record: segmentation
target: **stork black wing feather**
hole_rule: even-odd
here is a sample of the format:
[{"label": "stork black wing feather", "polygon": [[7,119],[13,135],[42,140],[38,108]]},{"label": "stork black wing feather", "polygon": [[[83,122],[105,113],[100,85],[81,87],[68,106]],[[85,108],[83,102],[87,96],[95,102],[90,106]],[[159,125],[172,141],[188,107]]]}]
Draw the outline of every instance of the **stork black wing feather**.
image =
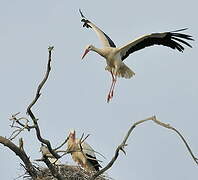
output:
[{"label": "stork black wing feather", "polygon": [[171,33],[176,32],[178,32],[183,31],[188,29],[189,28],[184,28],[182,29],[171,31]]},{"label": "stork black wing feather", "polygon": [[107,34],[102,31],[107,39],[108,39],[108,41],[111,47],[116,47],[116,46],[112,40],[111,40]]},{"label": "stork black wing feather", "polygon": [[151,46],[155,44],[161,45],[160,44],[160,39],[156,38],[152,38],[152,39],[148,37],[146,38],[145,39],[134,46],[133,46],[126,52],[124,56],[122,56],[122,61],[127,58],[130,54],[134,52],[144,48],[147,47]]},{"label": "stork black wing feather", "polygon": [[[83,22],[83,27],[89,28],[93,28],[92,27],[89,23],[91,23],[83,14],[80,8],[79,10],[80,14],[82,18],[81,22]],[[116,47],[115,43],[114,43],[108,35],[101,30],[99,29],[103,34],[106,38],[107,39],[110,46],[111,47]]]},{"label": "stork black wing feather", "polygon": [[183,38],[189,40],[195,40],[191,38],[193,36],[189,35],[180,33],[171,33],[172,36],[177,36],[175,37]]},{"label": "stork black wing feather", "polygon": [[99,169],[101,166],[95,158],[96,157],[91,156],[88,154],[85,155],[88,157],[87,160],[90,161],[88,162],[92,164],[96,171],[99,171]]},{"label": "stork black wing feather", "polygon": [[88,24],[90,21],[86,19],[83,19],[80,21],[84,23],[83,26],[84,27],[89,28],[93,28]]},{"label": "stork black wing feather", "polygon": [[183,40],[175,37],[172,37],[172,39],[173,39],[187,45],[188,46],[192,48],[192,46],[190,44]]},{"label": "stork black wing feather", "polygon": [[167,32],[165,36],[163,37],[157,36],[155,37],[151,36],[155,34],[152,34],[141,41],[130,48],[128,50],[122,57],[122,60],[126,59],[130,54],[134,52],[144,48],[147,47],[154,45],[163,45],[171,48],[174,49],[178,50],[179,52],[183,52],[184,50],[184,46],[183,48],[182,44],[187,45],[187,46],[192,48],[192,46],[187,42],[182,39],[190,40],[194,40],[191,35],[190,35],[179,33],[176,32],[182,31],[188,29],[186,28],[184,29],[182,29],[170,32]]}]

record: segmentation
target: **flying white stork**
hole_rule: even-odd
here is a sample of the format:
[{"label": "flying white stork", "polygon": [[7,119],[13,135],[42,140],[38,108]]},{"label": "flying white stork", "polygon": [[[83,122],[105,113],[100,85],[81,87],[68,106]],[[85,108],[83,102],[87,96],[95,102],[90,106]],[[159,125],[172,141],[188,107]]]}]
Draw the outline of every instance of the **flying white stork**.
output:
[{"label": "flying white stork", "polygon": [[85,170],[90,171],[99,171],[100,166],[101,167],[97,160],[95,155],[95,151],[93,150],[91,146],[84,141],[82,143],[79,141],[81,140],[76,138],[76,134],[74,130],[72,131],[70,131],[69,136],[67,143],[67,148],[66,152],[67,152],[71,153],[72,159],[84,168]]},{"label": "flying white stork", "polygon": [[83,55],[82,60],[89,51],[93,51],[104,57],[106,60],[107,65],[105,69],[106,70],[110,72],[112,77],[112,83],[107,97],[107,101],[108,103],[113,96],[114,89],[117,78],[117,77],[121,77],[129,79],[130,78],[135,74],[130,68],[125,65],[123,61],[131,54],[134,52],[144,48],[147,47],[154,45],[161,45],[166,46],[179,51],[179,52],[183,52],[184,49],[183,44],[192,47],[188,42],[184,41],[185,39],[188,40],[194,40],[191,35],[184,34],[182,33],[177,33],[185,30],[188,28],[180,29],[175,31],[160,33],[155,33],[144,35],[136,39],[121,47],[116,47],[115,43],[111,40],[107,34],[106,34],[94,24],[90,21],[82,14],[81,10],[79,10],[82,18],[83,26],[84,27],[88,28],[92,28],[94,30],[101,41],[103,46],[103,48],[97,48],[93,45],[89,45],[87,46]]}]

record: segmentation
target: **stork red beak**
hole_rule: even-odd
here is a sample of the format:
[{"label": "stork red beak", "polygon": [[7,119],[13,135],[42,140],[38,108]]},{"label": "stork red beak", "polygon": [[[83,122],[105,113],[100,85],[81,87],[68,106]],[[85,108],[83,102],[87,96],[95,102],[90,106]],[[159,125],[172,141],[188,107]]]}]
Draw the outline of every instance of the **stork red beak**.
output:
[{"label": "stork red beak", "polygon": [[85,56],[89,51],[90,50],[86,49],[82,57],[82,60]]}]

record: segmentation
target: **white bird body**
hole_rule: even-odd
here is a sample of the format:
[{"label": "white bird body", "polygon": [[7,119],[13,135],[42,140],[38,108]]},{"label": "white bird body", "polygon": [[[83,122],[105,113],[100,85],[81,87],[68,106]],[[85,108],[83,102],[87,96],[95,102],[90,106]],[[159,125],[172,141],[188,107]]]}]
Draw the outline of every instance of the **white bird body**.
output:
[{"label": "white bird body", "polygon": [[75,137],[75,131],[71,131],[73,132],[70,132],[69,137],[67,143],[67,147],[68,145],[67,151],[71,153],[72,159],[85,169],[85,170],[90,171],[98,171],[99,169],[99,167],[101,167],[97,160],[94,152],[95,152],[91,146],[87,143],[85,141],[81,143],[80,140]]},{"label": "white bird body", "polygon": [[113,73],[113,75],[120,77],[127,78],[127,79],[132,77],[132,76],[136,74],[127,66],[125,64],[122,60],[121,57],[121,53],[120,48],[107,47],[103,48],[97,48],[92,45],[90,45],[85,49],[89,49],[99,54],[106,59],[106,63],[107,65],[105,69],[106,70]]},{"label": "white bird body", "polygon": [[81,11],[80,12],[82,18],[83,26],[83,27],[90,28],[94,30],[101,41],[103,45],[103,48],[97,48],[92,45],[87,46],[87,47],[84,54],[83,53],[82,59],[84,58],[86,54],[90,51],[94,51],[103,56],[106,60],[107,65],[105,69],[109,71],[111,73],[112,77],[112,82],[110,90],[108,94],[107,101],[108,102],[113,97],[113,93],[117,77],[130,78],[135,74],[130,68],[126,66],[123,62],[128,56],[134,52],[153,45],[161,45],[169,47],[173,49],[175,49],[181,52],[183,52],[184,48],[182,45],[183,44],[189,47],[193,47],[187,42],[183,40],[193,40],[190,35],[183,34],[178,32],[185,30],[187,28],[174,31],[161,33],[155,33],[144,35],[132,41],[125,45],[118,48],[116,46],[112,40],[103,31],[90,21],[83,15]]}]

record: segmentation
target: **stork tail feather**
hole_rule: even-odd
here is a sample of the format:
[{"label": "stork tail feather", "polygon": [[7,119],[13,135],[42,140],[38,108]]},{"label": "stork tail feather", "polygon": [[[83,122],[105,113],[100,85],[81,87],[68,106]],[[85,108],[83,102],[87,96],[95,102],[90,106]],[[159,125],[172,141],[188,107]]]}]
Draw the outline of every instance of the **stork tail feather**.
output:
[{"label": "stork tail feather", "polygon": [[122,77],[128,79],[135,75],[135,74],[129,67],[128,68],[125,64],[121,66],[118,71],[117,74],[118,77]]}]

